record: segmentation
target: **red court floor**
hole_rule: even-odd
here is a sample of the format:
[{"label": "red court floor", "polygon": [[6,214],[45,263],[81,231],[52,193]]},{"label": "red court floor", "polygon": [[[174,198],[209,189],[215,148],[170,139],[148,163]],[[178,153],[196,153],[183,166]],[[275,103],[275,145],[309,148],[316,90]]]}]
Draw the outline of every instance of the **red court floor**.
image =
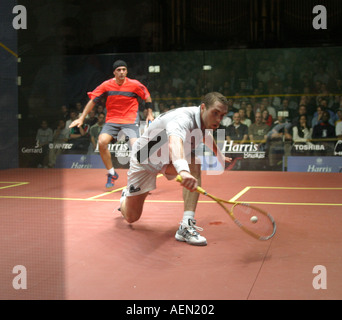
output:
[{"label": "red court floor", "polygon": [[[126,223],[117,210],[121,191],[126,183],[126,169],[118,169],[120,177],[112,191],[104,189],[106,170],[95,169],[12,169],[0,171],[1,224],[0,229],[0,299],[62,299],[163,300],[268,300],[303,299],[322,300],[342,298],[342,203],[341,199],[342,183],[341,174],[329,173],[307,173],[227,171],[220,175],[203,174],[202,187],[218,197],[254,203],[272,214],[277,224],[277,233],[271,240],[264,242],[256,240],[240,230],[218,205],[201,194],[196,213],[197,224],[204,229],[201,234],[207,238],[208,246],[197,247],[176,241],[174,236],[182,216],[183,207],[181,186],[175,181],[168,181],[163,177],[157,178],[157,187],[147,199],[141,220],[131,225]],[[319,276],[319,284],[326,283],[326,288],[314,288]],[[315,266],[324,266],[325,273],[316,271]],[[15,282],[27,287],[22,289],[15,288]],[[25,271],[18,272],[15,265]]]}]

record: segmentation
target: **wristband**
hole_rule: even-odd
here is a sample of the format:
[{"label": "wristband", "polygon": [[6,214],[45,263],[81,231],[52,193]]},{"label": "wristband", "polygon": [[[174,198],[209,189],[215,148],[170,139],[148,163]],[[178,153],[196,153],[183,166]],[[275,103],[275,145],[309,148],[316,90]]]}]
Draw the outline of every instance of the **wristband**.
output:
[{"label": "wristband", "polygon": [[152,103],[150,102],[145,102],[145,109],[149,109],[149,108],[153,111]]},{"label": "wristband", "polygon": [[189,166],[187,161],[184,159],[179,159],[175,161],[174,160],[173,164],[178,174],[182,171],[185,171],[190,172]]}]

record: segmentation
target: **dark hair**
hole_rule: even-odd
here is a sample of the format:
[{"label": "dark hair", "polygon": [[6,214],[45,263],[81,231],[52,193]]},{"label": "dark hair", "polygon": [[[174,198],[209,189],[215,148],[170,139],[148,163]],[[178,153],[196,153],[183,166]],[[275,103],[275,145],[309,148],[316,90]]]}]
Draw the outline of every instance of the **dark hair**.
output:
[{"label": "dark hair", "polygon": [[218,101],[225,105],[226,106],[228,106],[228,101],[226,97],[220,93],[218,92],[210,92],[205,95],[202,102],[203,103],[205,104],[206,108],[207,109],[217,101]]}]

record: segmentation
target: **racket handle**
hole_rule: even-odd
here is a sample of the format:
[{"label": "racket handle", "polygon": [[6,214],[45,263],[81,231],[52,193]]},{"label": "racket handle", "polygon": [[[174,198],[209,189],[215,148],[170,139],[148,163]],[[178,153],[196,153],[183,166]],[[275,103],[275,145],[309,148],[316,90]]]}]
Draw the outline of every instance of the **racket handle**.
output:
[{"label": "racket handle", "polygon": [[[206,194],[206,191],[199,186],[198,186],[196,190],[198,192],[202,194]],[[182,178],[179,174],[178,176],[177,174],[176,181],[181,183],[182,182]]]}]

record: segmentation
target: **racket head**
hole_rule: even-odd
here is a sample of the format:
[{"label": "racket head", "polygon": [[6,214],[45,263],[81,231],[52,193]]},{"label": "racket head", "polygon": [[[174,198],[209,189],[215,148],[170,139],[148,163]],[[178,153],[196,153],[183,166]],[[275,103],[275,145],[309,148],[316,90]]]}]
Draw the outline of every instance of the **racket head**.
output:
[{"label": "racket head", "polygon": [[244,231],[253,237],[259,240],[265,241],[271,239],[275,235],[276,231],[276,225],[275,221],[271,215],[262,209],[247,203],[239,202],[235,202],[229,212],[229,214],[235,223]]}]

